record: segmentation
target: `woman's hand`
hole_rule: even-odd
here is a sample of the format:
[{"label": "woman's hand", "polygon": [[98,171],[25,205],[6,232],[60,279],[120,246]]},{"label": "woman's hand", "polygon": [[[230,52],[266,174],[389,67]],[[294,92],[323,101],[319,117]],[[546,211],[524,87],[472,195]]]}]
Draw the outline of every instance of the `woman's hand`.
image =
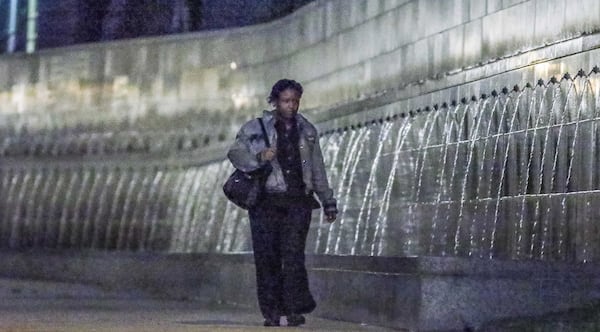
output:
[{"label": "woman's hand", "polygon": [[260,154],[260,159],[263,161],[270,161],[274,159],[276,155],[276,149],[275,147],[271,147],[263,150]]},{"label": "woman's hand", "polygon": [[326,216],[326,221],[330,223],[332,223],[336,220],[337,216],[337,213],[327,213]]},{"label": "woman's hand", "polygon": [[327,201],[326,205],[324,205],[324,212],[326,219],[327,222],[331,223],[335,221],[338,213],[336,201],[334,199],[330,199],[332,200]]}]

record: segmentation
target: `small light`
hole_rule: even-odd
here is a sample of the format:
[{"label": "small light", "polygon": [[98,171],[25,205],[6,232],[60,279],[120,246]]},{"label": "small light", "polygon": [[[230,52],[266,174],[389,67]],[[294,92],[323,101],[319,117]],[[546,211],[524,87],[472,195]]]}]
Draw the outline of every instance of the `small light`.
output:
[{"label": "small light", "polygon": [[230,65],[231,70],[236,70],[237,68],[237,63],[235,62],[231,62]]}]

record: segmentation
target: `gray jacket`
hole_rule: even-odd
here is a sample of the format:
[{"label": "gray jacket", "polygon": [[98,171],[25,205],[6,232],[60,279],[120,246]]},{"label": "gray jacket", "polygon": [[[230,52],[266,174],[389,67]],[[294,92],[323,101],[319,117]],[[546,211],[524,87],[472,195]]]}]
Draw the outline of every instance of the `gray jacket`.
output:
[{"label": "gray jacket", "polygon": [[[300,134],[299,143],[300,156],[302,163],[303,182],[305,183],[307,194],[316,193],[322,205],[326,210],[330,207],[335,209],[336,201],[333,197],[333,191],[329,186],[317,131],[313,124],[301,115],[297,113],[296,117],[298,129]],[[235,142],[230,148],[227,155],[234,167],[245,172],[250,172],[259,169],[264,164],[258,159],[258,154],[266,148],[261,127],[258,119],[253,119],[244,124],[237,134]],[[280,166],[276,158],[271,161],[272,171],[268,177],[264,189],[269,193],[281,193],[288,189]],[[274,126],[275,120],[274,111],[263,111],[263,121],[271,146],[277,146],[277,132]]]}]

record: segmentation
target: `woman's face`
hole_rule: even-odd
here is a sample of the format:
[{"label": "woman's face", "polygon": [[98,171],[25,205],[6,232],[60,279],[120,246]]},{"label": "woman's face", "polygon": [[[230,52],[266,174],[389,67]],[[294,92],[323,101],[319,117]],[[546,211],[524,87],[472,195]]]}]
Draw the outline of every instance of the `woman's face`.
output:
[{"label": "woman's face", "polygon": [[276,111],[282,118],[286,119],[290,119],[294,118],[298,111],[300,99],[301,98],[299,94],[296,90],[289,88],[281,92],[278,99],[275,104]]}]

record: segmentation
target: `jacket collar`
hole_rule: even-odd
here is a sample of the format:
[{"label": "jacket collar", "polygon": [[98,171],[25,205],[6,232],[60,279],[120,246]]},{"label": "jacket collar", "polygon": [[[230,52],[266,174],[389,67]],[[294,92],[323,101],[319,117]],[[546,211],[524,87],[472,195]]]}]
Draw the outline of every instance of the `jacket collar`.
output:
[{"label": "jacket collar", "polygon": [[[275,119],[275,111],[272,111],[264,110],[262,116],[264,123],[268,123],[274,125]],[[297,113],[295,117],[295,119],[300,129],[304,125],[307,120],[299,113]]]}]

